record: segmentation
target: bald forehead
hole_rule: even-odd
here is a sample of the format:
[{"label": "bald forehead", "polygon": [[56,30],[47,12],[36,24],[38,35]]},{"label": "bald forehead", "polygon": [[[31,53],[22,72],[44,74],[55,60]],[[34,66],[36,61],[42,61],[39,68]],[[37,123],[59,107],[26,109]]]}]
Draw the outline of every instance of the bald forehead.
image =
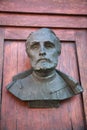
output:
[{"label": "bald forehead", "polygon": [[41,43],[39,44],[44,43],[50,43],[48,42],[53,43],[57,50],[60,55],[61,51],[61,44],[59,39],[51,29],[46,28],[42,28],[30,34],[27,39],[26,44],[26,50],[29,54],[28,50],[29,51],[28,49],[30,49],[30,46],[35,43]]},{"label": "bald forehead", "polygon": [[48,29],[41,29],[37,31],[32,33],[30,36],[29,41],[31,42],[35,41],[40,42],[38,41],[42,42],[40,41],[46,41],[44,40],[48,41],[55,42],[56,38],[55,34],[53,33]]}]

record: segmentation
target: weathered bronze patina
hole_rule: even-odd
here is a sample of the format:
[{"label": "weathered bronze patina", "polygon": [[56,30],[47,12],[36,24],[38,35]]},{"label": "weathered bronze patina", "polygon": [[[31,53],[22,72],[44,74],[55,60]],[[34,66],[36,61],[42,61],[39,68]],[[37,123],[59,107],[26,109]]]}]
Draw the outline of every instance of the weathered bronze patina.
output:
[{"label": "weathered bronze patina", "polygon": [[31,65],[32,66],[31,70],[28,70],[13,77],[13,81],[7,87],[8,91],[21,100],[30,102],[29,103],[29,106],[32,107],[58,107],[59,105],[59,101],[67,99],[83,91],[82,87],[80,86],[78,82],[73,79],[62,72],[59,72],[61,71],[55,69],[57,65],[58,61],[58,58],[61,53],[61,44],[58,37],[57,37],[53,31],[47,28],[43,28],[38,30],[37,31],[30,34],[26,42],[26,51],[30,59]]}]

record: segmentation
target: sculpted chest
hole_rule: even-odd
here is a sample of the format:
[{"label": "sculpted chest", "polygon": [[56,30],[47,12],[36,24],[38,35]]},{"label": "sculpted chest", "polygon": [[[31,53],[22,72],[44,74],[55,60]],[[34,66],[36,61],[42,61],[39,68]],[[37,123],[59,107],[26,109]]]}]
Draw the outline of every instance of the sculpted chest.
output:
[{"label": "sculpted chest", "polygon": [[[82,91],[81,85],[80,87],[77,83],[78,82],[76,82],[66,75],[63,74],[62,72],[58,71],[57,71],[56,75],[53,76],[48,78],[49,79],[44,78],[46,79],[40,79],[39,81],[39,79],[35,77],[31,74],[22,79],[18,79],[18,80],[12,82],[8,87],[9,92],[10,92],[15,96],[21,100],[26,101],[30,101],[31,103],[31,101],[35,103],[34,101],[39,101],[39,105],[41,100],[41,103],[45,101],[45,103],[48,101],[53,101],[51,102],[56,101],[58,104],[58,101],[63,100],[69,98]],[[65,76],[65,78],[63,77]]]}]

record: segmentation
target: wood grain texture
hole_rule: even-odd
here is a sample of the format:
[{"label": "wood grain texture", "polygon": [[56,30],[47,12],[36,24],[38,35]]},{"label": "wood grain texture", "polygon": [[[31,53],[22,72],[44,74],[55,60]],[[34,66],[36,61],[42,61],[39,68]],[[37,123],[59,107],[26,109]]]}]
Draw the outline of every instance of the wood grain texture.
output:
[{"label": "wood grain texture", "polygon": [[[87,25],[87,0],[43,0],[23,0],[19,1],[15,0],[1,0],[0,3],[0,102],[1,100],[1,87],[2,85],[2,95],[1,114],[1,126],[0,130],[86,130],[87,128],[87,61],[86,63],[87,55],[87,31],[86,33]],[[29,33],[41,27],[47,27],[52,28],[57,35],[60,39],[62,43],[62,53],[59,59],[59,63],[57,67],[64,72],[70,75],[76,79],[83,85],[84,91],[82,95],[81,94],[74,97],[61,103],[59,108],[43,109],[32,109],[28,108],[27,102],[23,102],[18,99],[12,95],[7,91],[6,86],[12,80],[12,76],[27,69],[31,67],[29,60],[25,52],[25,41]],[[5,39],[5,45],[3,49],[4,41]],[[2,61],[4,57],[4,62]]]},{"label": "wood grain texture", "polygon": [[[30,62],[25,50],[26,50],[25,46],[25,42],[17,42],[18,46],[18,73],[22,72],[26,70],[26,68],[31,68]],[[20,68],[20,66],[21,66],[21,67]]]},{"label": "wood grain texture", "polygon": [[78,0],[74,1],[70,0],[67,2],[67,0],[43,0],[45,1],[39,0],[40,1],[32,0],[21,0],[21,2],[16,0],[15,1],[13,0],[2,0],[4,1],[0,1],[0,11],[5,12],[13,12],[28,13],[41,13],[56,14],[67,14],[65,15],[69,14],[72,15],[70,14],[79,15],[87,15],[87,2],[86,0],[80,1],[82,0]]},{"label": "wood grain texture", "polygon": [[56,15],[58,16],[52,15],[45,15],[35,14],[37,15],[33,14],[18,14],[4,13],[0,13],[0,25],[3,26],[15,26],[19,27],[17,26],[24,27],[51,27],[58,28],[56,27],[63,28],[87,28],[87,17],[77,16],[79,17],[75,16],[62,16],[58,15],[60,16]]},{"label": "wood grain texture", "polygon": [[[58,68],[64,72],[65,73],[66,73],[74,78],[79,82],[79,76],[77,58],[76,53],[75,42],[64,42],[64,44],[62,46],[62,50],[61,55],[59,59],[59,63],[57,68]],[[84,125],[81,125],[81,122],[84,122],[82,121],[83,119],[83,109],[81,95],[77,95],[79,96],[73,97],[74,98],[70,100],[72,100],[71,103],[67,104],[69,105],[68,108],[70,115],[70,116],[72,127],[73,130],[75,129],[79,130],[82,129],[80,130],[85,130]],[[64,59],[64,61],[61,60]],[[69,45],[70,44],[72,45]]]},{"label": "wood grain texture", "polygon": [[[36,30],[40,28],[22,28],[8,27],[10,28],[6,28],[5,31],[5,39],[8,40],[14,40],[12,39],[17,40],[26,40],[29,34],[32,32],[36,31]],[[75,36],[75,31],[74,30],[64,29],[52,29],[59,38],[60,40],[65,41],[75,41],[75,37],[74,34]]]},{"label": "wood grain texture", "polygon": [[[14,130],[12,129],[16,130],[16,121],[17,123],[16,116],[16,102],[14,98],[12,98],[12,94],[11,96],[7,91],[6,88],[5,88],[8,83],[11,82],[12,78],[12,76],[16,74],[17,72],[17,43],[13,43],[13,45],[11,42],[7,42],[4,44],[6,44],[4,49],[5,53],[4,54],[4,67],[3,74],[4,72],[3,82],[4,80],[3,84],[2,99],[1,116],[1,130],[7,129],[10,130]],[[7,96],[8,95],[10,96]]]},{"label": "wood grain texture", "polygon": [[[5,129],[12,130],[17,130],[15,129],[22,130],[59,130],[73,130],[71,129],[78,130],[84,130],[84,126],[83,113],[81,97],[80,95],[74,97],[68,100],[62,102],[59,108],[44,109],[34,109],[28,108],[28,104],[19,100],[8,92],[7,93],[6,86],[11,80],[12,76],[16,74],[18,72],[24,71],[26,69],[30,68],[30,65],[27,57],[25,53],[24,44],[23,42],[11,41],[7,41],[9,42],[5,42],[5,46],[4,65],[4,72],[3,89],[2,108],[2,128],[1,130]],[[64,72],[66,72],[78,80],[78,74],[76,58],[75,53],[75,48],[74,43],[69,43],[71,44],[65,43],[64,43],[62,47],[62,53],[59,61],[59,65],[58,68],[62,70]],[[8,75],[9,73],[9,77]]]},{"label": "wood grain texture", "polygon": [[3,52],[4,46],[4,29],[0,28],[0,105],[1,103],[1,90],[2,84],[2,80],[3,66],[3,56],[4,50]]},{"label": "wood grain texture", "polygon": [[83,96],[83,100],[85,113],[86,123],[86,129],[87,127],[87,31],[77,31],[76,34],[76,40],[77,52],[79,65],[79,69],[80,73],[81,83],[84,89]]},{"label": "wood grain texture", "polygon": [[4,29],[0,28],[0,129],[1,127],[1,103],[2,93],[3,79],[3,55],[4,51],[3,53],[4,47]]}]

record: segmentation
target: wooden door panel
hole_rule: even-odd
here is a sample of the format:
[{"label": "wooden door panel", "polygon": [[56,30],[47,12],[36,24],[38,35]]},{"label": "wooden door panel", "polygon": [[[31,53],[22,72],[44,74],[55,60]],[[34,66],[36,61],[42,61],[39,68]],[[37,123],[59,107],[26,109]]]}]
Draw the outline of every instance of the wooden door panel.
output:
[{"label": "wooden door panel", "polygon": [[[87,59],[87,4],[87,0],[75,0],[77,1],[69,0],[71,1],[63,0],[64,1],[56,0],[43,0],[45,1],[39,0],[40,1],[32,0],[21,0],[21,2],[17,0],[0,1],[0,130],[86,130],[87,128]],[[18,99],[9,93],[6,88],[7,84],[12,81],[12,76],[27,69],[31,68],[30,62],[26,54],[25,49],[25,41],[30,32],[32,32],[37,29],[43,27],[48,27],[52,29],[56,33],[60,40],[62,44],[62,53],[59,59],[58,67],[56,68],[70,75],[78,81],[79,81],[83,88],[84,92],[72,98],[62,102],[61,103],[59,108],[39,109],[33,109],[28,108],[27,102],[23,102]]]},{"label": "wooden door panel", "polygon": [[[4,75],[3,79],[2,98],[2,113],[1,117],[2,125],[2,129],[14,130],[18,129],[19,130],[63,130],[73,130],[71,129],[78,130],[84,130],[84,121],[82,104],[82,100],[81,95],[74,96],[74,97],[65,101],[61,102],[60,106],[59,108],[39,109],[34,109],[28,108],[28,104],[25,102],[23,102],[18,99],[9,93],[6,89],[6,85],[12,80],[12,76],[19,72],[21,72],[29,68],[30,68],[30,66],[28,58],[25,52],[25,43],[24,41],[20,41],[14,40],[12,41],[8,40],[6,41],[5,39],[4,50],[4,67],[3,71]],[[63,71],[70,75],[79,81],[78,66],[77,62],[76,51],[75,42],[69,42],[71,41],[63,42],[62,40],[62,53],[60,57],[59,62],[58,68]]]}]

